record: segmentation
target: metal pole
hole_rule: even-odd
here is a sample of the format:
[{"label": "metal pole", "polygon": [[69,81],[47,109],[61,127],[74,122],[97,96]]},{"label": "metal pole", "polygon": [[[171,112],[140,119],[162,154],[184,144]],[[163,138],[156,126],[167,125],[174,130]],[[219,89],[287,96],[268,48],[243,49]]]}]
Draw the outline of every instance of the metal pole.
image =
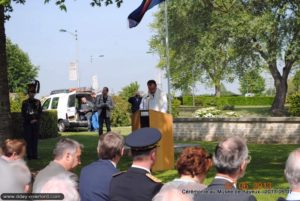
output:
[{"label": "metal pole", "polygon": [[79,63],[79,45],[78,38],[78,34],[77,30],[75,30],[75,34],[76,46],[76,58],[77,74],[77,85],[79,89],[80,86],[80,78]]},{"label": "metal pole", "polygon": [[165,24],[165,34],[166,52],[166,68],[167,76],[168,94],[168,107],[169,113],[172,113],[172,100],[171,91],[170,74],[170,68],[169,53],[169,49],[168,26],[168,11],[167,0],[165,0],[164,6]]}]

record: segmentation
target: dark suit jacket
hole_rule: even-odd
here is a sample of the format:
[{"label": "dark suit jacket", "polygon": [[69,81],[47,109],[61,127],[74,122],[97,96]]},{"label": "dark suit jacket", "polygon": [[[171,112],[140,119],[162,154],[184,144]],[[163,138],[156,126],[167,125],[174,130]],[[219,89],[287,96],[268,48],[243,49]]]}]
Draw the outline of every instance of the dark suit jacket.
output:
[{"label": "dark suit jacket", "polygon": [[98,160],[84,167],[81,171],[79,183],[79,187],[81,199],[81,201],[105,201],[109,200],[109,188],[112,177],[112,175],[113,175],[120,171],[118,171],[109,160]]},{"label": "dark suit jacket", "polygon": [[138,97],[138,98],[134,96],[135,97],[130,97],[128,100],[128,101],[131,105],[131,109],[132,113],[134,113],[140,109],[140,105],[142,98],[143,97]]},{"label": "dark suit jacket", "polygon": [[245,201],[256,201],[256,198],[253,196],[237,189],[232,186],[227,180],[221,179],[214,179],[212,183],[205,189],[204,190],[197,193],[194,198],[195,201]]},{"label": "dark suit jacket", "polygon": [[138,168],[130,167],[127,172],[122,173],[113,177],[110,188],[110,200],[113,201],[151,201],[155,194],[159,192],[160,188],[162,187],[162,183],[158,182],[155,181],[146,176],[147,172],[148,171]]}]

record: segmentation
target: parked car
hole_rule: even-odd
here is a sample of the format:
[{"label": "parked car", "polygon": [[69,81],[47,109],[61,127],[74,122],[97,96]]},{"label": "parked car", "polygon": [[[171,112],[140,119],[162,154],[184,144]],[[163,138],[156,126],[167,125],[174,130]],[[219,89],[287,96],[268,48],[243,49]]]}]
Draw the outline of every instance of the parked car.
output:
[{"label": "parked car", "polygon": [[57,121],[58,126],[58,130],[62,132],[70,128],[82,127],[86,127],[87,129],[88,124],[86,120],[81,120],[79,115],[79,111],[81,104],[81,98],[86,97],[90,102],[92,99],[91,92],[93,91],[86,88],[80,88],[78,89],[70,89],[56,90],[51,92],[49,96],[45,97],[42,107],[44,111],[51,110],[56,110],[57,112],[58,122]]}]

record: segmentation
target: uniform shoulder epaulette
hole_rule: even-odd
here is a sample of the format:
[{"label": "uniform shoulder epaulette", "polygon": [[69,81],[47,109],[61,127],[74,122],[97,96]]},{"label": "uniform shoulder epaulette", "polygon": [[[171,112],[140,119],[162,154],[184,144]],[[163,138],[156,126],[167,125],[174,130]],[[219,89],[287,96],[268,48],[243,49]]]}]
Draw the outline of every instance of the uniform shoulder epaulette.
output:
[{"label": "uniform shoulder epaulette", "polygon": [[113,175],[111,176],[114,177],[115,177],[120,175],[126,172],[127,171],[121,171]]},{"label": "uniform shoulder epaulette", "polygon": [[162,183],[162,181],[151,174],[149,173],[147,173],[146,176],[153,181],[157,183]]}]

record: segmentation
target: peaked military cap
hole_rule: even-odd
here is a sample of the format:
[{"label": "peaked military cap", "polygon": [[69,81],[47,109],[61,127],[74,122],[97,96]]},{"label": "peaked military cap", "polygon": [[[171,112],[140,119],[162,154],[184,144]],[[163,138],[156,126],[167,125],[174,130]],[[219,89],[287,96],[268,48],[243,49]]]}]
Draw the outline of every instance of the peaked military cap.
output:
[{"label": "peaked military cap", "polygon": [[127,136],[125,140],[125,144],[131,148],[133,150],[140,151],[149,150],[154,148],[157,147],[157,144],[161,138],[161,134],[159,130],[154,128],[142,128],[133,132]]}]

